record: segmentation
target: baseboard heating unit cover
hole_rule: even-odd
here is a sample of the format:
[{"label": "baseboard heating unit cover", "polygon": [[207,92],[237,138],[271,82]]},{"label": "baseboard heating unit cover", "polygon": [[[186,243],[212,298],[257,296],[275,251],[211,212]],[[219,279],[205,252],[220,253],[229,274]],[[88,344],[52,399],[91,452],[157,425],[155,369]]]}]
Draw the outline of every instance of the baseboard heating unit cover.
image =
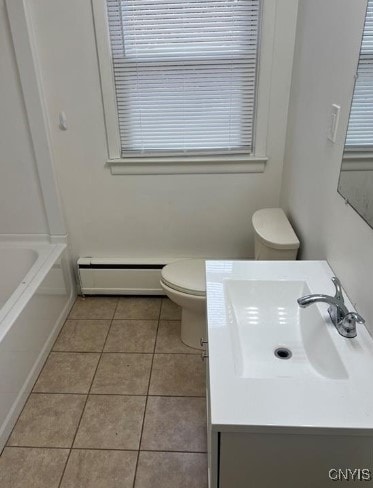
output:
[{"label": "baseboard heating unit cover", "polygon": [[87,295],[97,295],[101,294],[108,295],[165,295],[160,285],[161,270],[166,264],[178,260],[170,258],[144,258],[140,259],[132,258],[103,258],[83,257],[78,259],[77,263],[79,280],[82,294]]}]

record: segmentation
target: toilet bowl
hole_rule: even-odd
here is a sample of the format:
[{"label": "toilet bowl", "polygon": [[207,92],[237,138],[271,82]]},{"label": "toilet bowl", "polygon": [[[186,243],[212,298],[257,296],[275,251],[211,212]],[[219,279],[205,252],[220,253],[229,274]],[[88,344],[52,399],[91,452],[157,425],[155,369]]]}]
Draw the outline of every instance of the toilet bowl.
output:
[{"label": "toilet bowl", "polygon": [[[161,285],[165,293],[171,300],[182,308],[181,331],[181,341],[191,348],[202,349],[200,341],[207,338],[205,271],[205,259],[192,259],[179,260],[167,265],[161,271]],[[252,220],[255,236],[255,260],[295,260],[300,243],[283,210],[279,208],[271,208],[269,209],[261,209],[254,213]]]},{"label": "toilet bowl", "polygon": [[205,259],[186,259],[171,263],[162,269],[161,278],[161,285],[166,294],[172,301],[180,306],[182,310],[181,327],[181,338],[182,342],[191,347],[201,349],[200,339],[206,337],[206,310],[205,269]]}]

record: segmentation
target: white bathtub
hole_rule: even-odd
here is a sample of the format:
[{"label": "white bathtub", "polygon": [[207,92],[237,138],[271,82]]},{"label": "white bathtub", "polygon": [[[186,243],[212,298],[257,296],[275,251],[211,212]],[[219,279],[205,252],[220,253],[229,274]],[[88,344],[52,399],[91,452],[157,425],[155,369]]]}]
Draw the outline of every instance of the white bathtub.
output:
[{"label": "white bathtub", "polygon": [[65,244],[52,244],[44,242],[0,241],[0,441],[0,453],[37,377],[48,353],[75,299],[75,289],[67,259]]}]

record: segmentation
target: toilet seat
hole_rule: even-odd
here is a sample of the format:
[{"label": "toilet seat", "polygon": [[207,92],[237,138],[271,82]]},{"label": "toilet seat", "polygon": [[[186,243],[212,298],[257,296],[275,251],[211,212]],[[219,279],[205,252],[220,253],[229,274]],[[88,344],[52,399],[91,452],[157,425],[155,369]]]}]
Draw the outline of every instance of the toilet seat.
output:
[{"label": "toilet seat", "polygon": [[205,260],[201,259],[185,259],[166,265],[161,272],[161,280],[164,284],[173,289],[186,294],[203,297],[206,295],[205,278]]}]

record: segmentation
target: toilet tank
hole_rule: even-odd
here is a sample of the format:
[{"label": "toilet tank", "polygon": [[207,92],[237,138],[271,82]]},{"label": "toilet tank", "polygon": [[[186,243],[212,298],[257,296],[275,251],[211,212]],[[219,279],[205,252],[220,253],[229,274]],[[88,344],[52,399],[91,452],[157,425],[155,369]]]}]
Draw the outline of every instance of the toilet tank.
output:
[{"label": "toilet tank", "polygon": [[252,223],[255,234],[255,260],[295,260],[299,249],[300,243],[291,225],[284,212],[281,208],[269,208],[259,210],[254,213],[252,219]]}]

